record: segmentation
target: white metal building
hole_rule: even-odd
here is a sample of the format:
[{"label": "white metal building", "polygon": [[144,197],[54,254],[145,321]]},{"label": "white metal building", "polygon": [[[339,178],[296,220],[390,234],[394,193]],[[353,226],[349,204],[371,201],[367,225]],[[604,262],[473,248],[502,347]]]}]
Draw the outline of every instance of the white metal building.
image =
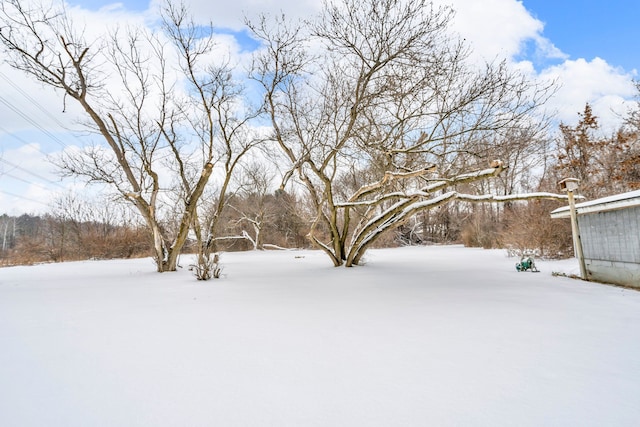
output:
[{"label": "white metal building", "polygon": [[[640,288],[640,190],[630,192],[576,204],[578,224],[582,244],[588,279],[600,282],[631,286]],[[551,218],[570,218],[570,210],[567,206],[554,210],[551,214]]]}]

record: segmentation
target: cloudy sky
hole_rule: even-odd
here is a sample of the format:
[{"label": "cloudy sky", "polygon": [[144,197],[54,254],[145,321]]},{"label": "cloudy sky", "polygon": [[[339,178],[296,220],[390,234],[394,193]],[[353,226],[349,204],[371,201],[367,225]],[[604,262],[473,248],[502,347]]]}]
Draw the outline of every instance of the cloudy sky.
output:
[{"label": "cloudy sky", "polygon": [[[589,101],[605,127],[613,129],[619,124],[618,114],[623,112],[636,94],[633,83],[640,68],[640,54],[635,43],[640,37],[640,3],[635,0],[618,0],[611,2],[588,0],[482,0],[433,0],[453,5],[456,12],[453,28],[470,43],[476,55],[485,58],[505,57],[533,78],[557,79],[561,86],[547,108],[557,111],[557,120],[570,124],[575,123],[585,104]],[[60,180],[45,156],[82,144],[82,137],[63,130],[75,121],[74,108],[67,103],[67,111],[63,113],[62,98],[0,62],[0,214],[41,213],[48,211],[50,201],[70,186],[84,192],[83,184]],[[260,12],[283,11],[290,17],[307,17],[319,10],[319,0],[185,0],[195,16],[210,20],[228,35],[235,48],[241,49],[248,44],[242,33],[242,17]],[[156,0],[125,0],[117,3],[107,0],[69,0],[70,11],[89,22],[90,30],[102,24],[128,21],[141,23],[157,9]]]}]

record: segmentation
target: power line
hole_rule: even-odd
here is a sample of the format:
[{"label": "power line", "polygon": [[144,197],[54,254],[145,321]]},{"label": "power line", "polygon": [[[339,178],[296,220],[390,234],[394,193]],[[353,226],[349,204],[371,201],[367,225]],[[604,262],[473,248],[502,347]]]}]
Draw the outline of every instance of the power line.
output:
[{"label": "power line", "polygon": [[[15,180],[17,180],[30,185],[34,185],[46,190],[50,189],[46,186],[40,183],[30,181],[7,172],[3,172],[5,173],[0,173],[0,175],[3,175],[8,176]],[[52,184],[57,185],[63,189],[65,189],[66,188],[57,183],[51,181],[47,181]]]},{"label": "power line", "polygon": [[[83,139],[74,131],[61,121],[46,108],[36,99],[15,83],[5,74],[0,71],[0,77],[18,93],[28,101],[30,106],[35,107],[52,121],[67,132],[72,137],[77,140],[82,144],[84,143]],[[49,131],[45,129],[38,123],[26,115],[11,102],[7,98],[0,95],[0,101],[10,109],[23,118],[57,143],[64,148],[68,148],[68,145],[58,137]],[[25,144],[30,144],[19,136],[0,127],[1,131]],[[38,147],[34,148],[43,155],[48,155]]]},{"label": "power line", "polygon": [[3,79],[18,92],[27,99],[36,107],[59,126],[64,129],[69,130],[58,118],[53,115],[36,100],[32,97],[19,86],[17,85],[3,73],[0,70],[0,77]]},{"label": "power line", "polygon": [[[31,171],[0,157],[0,162],[4,163],[12,167],[12,168],[20,170],[41,180],[64,189],[66,188],[61,184],[39,175]],[[21,180],[30,184],[34,184],[36,183],[26,181],[18,177],[12,176],[14,178]]]},{"label": "power line", "polygon": [[0,95],[0,102],[38,129],[43,133],[50,137],[54,142],[58,143],[61,147],[65,148],[69,147],[55,135],[43,127],[38,123],[30,117]]},{"label": "power line", "polygon": [[25,200],[32,202],[41,204],[45,206],[49,206],[48,204],[39,200],[33,199],[19,195],[0,189],[0,193],[6,194],[7,195]]},{"label": "power line", "polygon": [[[29,142],[28,142],[19,136],[12,133],[8,131],[1,126],[0,127],[0,131],[1,131],[14,138],[26,145],[29,145]],[[40,152],[44,155],[46,155],[47,154]]]}]

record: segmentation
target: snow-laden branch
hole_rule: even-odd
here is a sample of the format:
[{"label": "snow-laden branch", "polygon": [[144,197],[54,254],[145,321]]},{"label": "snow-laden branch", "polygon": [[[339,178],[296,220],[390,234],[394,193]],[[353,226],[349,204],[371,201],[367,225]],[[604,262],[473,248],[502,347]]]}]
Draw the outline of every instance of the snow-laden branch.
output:
[{"label": "snow-laden branch", "polygon": [[424,173],[431,171],[434,168],[429,168],[422,170],[403,173],[386,172],[384,178],[376,183],[362,187],[346,202],[341,202],[335,203],[335,206],[340,208],[362,206],[369,206],[378,204],[383,201],[390,199],[413,199],[425,197],[429,197],[430,193],[455,185],[480,180],[499,175],[505,168],[501,161],[493,161],[492,167],[474,172],[462,174],[449,179],[440,179],[419,190],[410,192],[394,192],[382,194],[378,197],[371,200],[356,200],[363,196],[371,193],[381,188],[389,179],[405,178],[424,175]]},{"label": "snow-laden branch", "polygon": [[279,250],[288,251],[296,250],[299,248],[289,248],[283,247],[273,244],[266,244],[266,243],[261,246],[265,249]]},{"label": "snow-laden branch", "polygon": [[497,195],[489,194],[477,195],[461,193],[455,191],[451,191],[436,197],[411,204],[407,206],[397,215],[399,219],[403,219],[421,210],[429,209],[450,201],[454,199],[470,202],[497,202],[501,203],[513,201],[541,199],[564,200],[569,200],[567,195],[545,192],[526,193],[522,194],[504,195]]},{"label": "snow-laden branch", "polygon": [[544,199],[567,200],[568,195],[543,192],[507,195],[494,195],[490,194],[478,195],[460,193],[453,190],[435,197],[419,201],[403,200],[386,209],[365,223],[354,233],[349,251],[347,263],[357,264],[360,258],[366,249],[380,234],[405,222],[413,215],[424,210],[431,209],[454,200],[477,203],[488,202],[497,202],[501,203],[522,200]]},{"label": "snow-laden branch", "polygon": [[392,180],[399,179],[405,179],[424,175],[425,174],[434,170],[436,166],[429,166],[429,167],[422,169],[414,171],[404,172],[398,172],[386,171],[383,178],[378,182],[361,187],[349,200],[349,202],[356,202],[360,198],[375,191],[379,189],[386,183]]},{"label": "snow-laden branch", "polygon": [[341,202],[335,203],[335,206],[339,208],[351,207],[376,205],[380,203],[389,199],[413,199],[421,197],[428,197],[431,195],[429,193],[419,190],[418,191],[408,192],[393,192],[384,194],[379,197],[375,199],[369,200],[365,200],[353,202]]},{"label": "snow-laden branch", "polygon": [[227,236],[219,236],[214,238],[213,240],[218,241],[229,240],[233,240],[246,239],[248,238],[244,235],[231,235]]},{"label": "snow-laden branch", "polygon": [[490,168],[485,169],[469,173],[462,174],[450,179],[443,179],[432,183],[423,188],[422,191],[427,192],[432,192],[444,189],[450,186],[481,180],[500,175],[505,168],[502,161],[496,160],[492,162],[492,163]]},{"label": "snow-laden branch", "polygon": [[[456,199],[471,202],[505,202],[522,200],[543,199],[568,200],[568,196],[566,195],[544,192],[536,192],[532,193],[528,193],[508,195],[493,195],[489,194],[481,195],[462,194],[458,193]],[[584,198],[581,196],[575,196],[578,198]]]}]

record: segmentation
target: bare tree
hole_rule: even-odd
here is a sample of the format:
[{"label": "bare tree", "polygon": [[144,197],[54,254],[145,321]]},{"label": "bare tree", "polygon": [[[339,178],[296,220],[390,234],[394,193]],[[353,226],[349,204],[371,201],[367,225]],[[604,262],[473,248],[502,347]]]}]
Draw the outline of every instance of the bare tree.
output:
[{"label": "bare tree", "polygon": [[571,176],[581,180],[581,193],[590,198],[600,197],[634,189],[639,187],[640,169],[640,149],[638,145],[638,129],[637,124],[638,112],[632,108],[624,119],[624,125],[612,135],[606,135],[602,133],[598,118],[594,115],[590,105],[586,104],[583,112],[578,113],[580,119],[574,127],[564,124],[560,125],[561,137],[558,142],[558,151],[556,167],[556,172],[561,178]]},{"label": "bare tree", "polygon": [[15,245],[16,223],[16,219],[10,217],[6,214],[2,214],[0,217],[0,232],[2,235],[2,244],[0,248],[0,256],[4,256],[5,252],[7,251]]},{"label": "bare tree", "polygon": [[[229,206],[236,214],[238,218],[233,222],[238,225],[241,230],[241,236],[251,243],[253,250],[263,249],[264,238],[263,231],[267,223],[273,220],[270,208],[273,206],[267,202],[270,196],[269,192],[272,180],[267,165],[262,162],[254,161],[244,167],[241,176],[241,183],[235,199]],[[248,225],[251,232],[246,231]]]},{"label": "bare tree", "polygon": [[624,185],[625,189],[635,190],[640,189],[640,81],[636,80],[635,84],[637,91],[635,105],[627,112],[623,126],[615,136],[619,146],[623,146],[625,150],[616,158],[618,167],[612,177],[615,181],[620,182]]},{"label": "bare tree", "polygon": [[[241,110],[242,87],[234,80],[229,62],[214,62],[211,56],[215,46],[213,26],[205,30],[190,20],[186,8],[168,3],[163,10],[163,34],[154,34],[138,28],[118,31],[88,42],[62,5],[28,8],[19,0],[7,0],[0,9],[0,38],[7,54],[7,63],[45,84],[61,91],[65,100],[70,98],[82,107],[88,120],[87,126],[102,137],[107,146],[99,144],[61,158],[60,164],[66,173],[85,177],[91,182],[107,183],[134,206],[143,218],[151,234],[158,272],[176,270],[178,257],[191,229],[195,230],[198,241],[204,241],[198,223],[198,204],[216,165],[221,165],[227,182],[242,155],[256,143],[257,139],[242,133],[255,112]],[[169,62],[175,57],[180,61],[176,68]],[[176,219],[167,216],[172,212],[177,215]]]},{"label": "bare tree", "polygon": [[577,125],[573,127],[560,123],[561,138],[558,144],[558,160],[557,167],[562,175],[580,179],[582,192],[590,197],[597,197],[602,186],[603,168],[601,160],[607,145],[607,139],[595,133],[599,130],[598,118],[594,115],[590,105],[586,104],[583,112],[579,113],[580,119]]},{"label": "bare tree", "polygon": [[[510,69],[505,62],[487,64],[479,69],[468,62],[468,49],[463,42],[450,37],[448,27],[453,11],[446,7],[436,8],[426,0],[345,0],[339,3],[327,2],[319,18],[303,27],[290,24],[282,16],[274,26],[265,18],[249,24],[255,36],[263,42],[265,48],[255,57],[253,78],[264,87],[265,107],[271,118],[274,139],[290,168],[283,181],[283,186],[294,173],[308,191],[315,209],[315,219],[308,236],[328,254],[336,266],[358,264],[367,248],[386,231],[401,225],[417,213],[457,199],[471,202],[504,201],[525,197],[520,195],[498,196],[466,194],[463,189],[473,189],[468,184],[497,176],[504,168],[501,162],[472,173],[464,172],[476,169],[479,141],[490,141],[521,127],[530,127],[532,114],[551,92],[552,85],[537,86]],[[356,182],[348,196],[339,194],[337,180],[350,168],[369,171],[369,181]]]},{"label": "bare tree", "polygon": [[[190,18],[184,5],[176,6],[167,2],[163,15],[165,32],[177,48],[180,58],[180,67],[190,86],[190,95],[180,103],[182,113],[191,132],[201,144],[203,156],[212,167],[218,166],[216,194],[207,194],[207,198],[215,200],[215,204],[199,210],[207,214],[201,221],[198,209],[191,213],[191,223],[198,249],[198,264],[207,277],[211,268],[217,269],[218,261],[216,239],[220,219],[232,192],[230,187],[234,174],[251,150],[262,142],[262,138],[251,122],[260,115],[260,109],[252,106],[245,88],[234,75],[236,68],[227,57],[215,66],[205,60],[211,53],[213,38],[202,38],[203,28]],[[179,165],[183,191],[186,197],[190,190],[186,165],[182,161]],[[162,132],[168,141],[179,142],[182,134],[174,128],[163,127]],[[213,34],[213,28],[211,24],[205,33]]]}]

